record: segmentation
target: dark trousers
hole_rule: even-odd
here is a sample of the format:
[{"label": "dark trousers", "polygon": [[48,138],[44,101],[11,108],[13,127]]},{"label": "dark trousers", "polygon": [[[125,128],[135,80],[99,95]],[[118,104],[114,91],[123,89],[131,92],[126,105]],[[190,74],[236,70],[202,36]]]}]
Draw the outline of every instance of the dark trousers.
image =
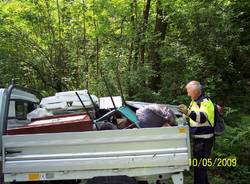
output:
[{"label": "dark trousers", "polygon": [[[197,159],[197,163],[202,163],[198,166],[194,166],[194,184],[209,184],[208,179],[207,173],[207,169],[206,165],[201,164],[206,162],[210,155],[213,144],[213,140],[208,142],[195,139],[194,138],[193,151],[193,159]],[[202,161],[206,158],[205,162]]]}]

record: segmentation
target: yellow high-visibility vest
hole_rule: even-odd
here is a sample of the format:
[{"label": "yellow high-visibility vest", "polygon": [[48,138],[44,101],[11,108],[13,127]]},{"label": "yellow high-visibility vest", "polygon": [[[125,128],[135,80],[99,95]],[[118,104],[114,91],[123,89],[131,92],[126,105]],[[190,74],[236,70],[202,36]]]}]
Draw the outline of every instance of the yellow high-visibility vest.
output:
[{"label": "yellow high-visibility vest", "polygon": [[[190,129],[191,133],[194,138],[205,138],[205,139],[213,137],[213,129],[211,126],[212,125],[213,126],[214,124],[214,106],[211,100],[206,98],[203,98],[201,101],[200,106],[196,101],[192,101],[190,105],[190,110],[196,112],[196,113],[198,117],[195,119],[198,121],[195,121],[190,118]],[[211,125],[210,125],[208,121],[201,123],[199,122],[199,112],[203,112],[203,113],[209,121],[210,121]]]}]

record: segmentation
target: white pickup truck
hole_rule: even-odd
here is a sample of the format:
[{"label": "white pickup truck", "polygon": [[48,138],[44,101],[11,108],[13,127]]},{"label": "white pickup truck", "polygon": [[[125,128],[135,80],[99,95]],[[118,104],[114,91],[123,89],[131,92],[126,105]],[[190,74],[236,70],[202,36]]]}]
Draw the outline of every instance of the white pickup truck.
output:
[{"label": "white pickup truck", "polygon": [[7,134],[8,123],[22,121],[27,121],[22,115],[35,108],[39,101],[36,91],[13,84],[7,89],[0,89],[0,126],[1,134],[0,138],[1,150],[1,165],[0,169],[1,177],[1,183],[39,181],[51,183],[60,179],[62,183],[105,184],[135,184],[140,183],[157,184],[170,178],[172,178],[174,184],[183,184],[183,170],[189,170],[190,148],[189,130],[187,126],[180,125],[173,127],[130,129],[96,131],[74,132],[50,133],[34,134],[12,135]]}]

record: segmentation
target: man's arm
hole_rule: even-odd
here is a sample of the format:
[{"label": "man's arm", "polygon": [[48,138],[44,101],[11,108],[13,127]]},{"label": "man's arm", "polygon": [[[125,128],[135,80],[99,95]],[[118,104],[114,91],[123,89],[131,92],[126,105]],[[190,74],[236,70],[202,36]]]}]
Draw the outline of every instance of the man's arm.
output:
[{"label": "man's arm", "polygon": [[194,121],[203,124],[201,123],[205,123],[208,119],[207,113],[206,112],[198,111],[200,112],[191,111],[189,117],[190,118]]},{"label": "man's arm", "polygon": [[192,111],[186,107],[186,106],[182,104],[178,106],[178,110],[183,113],[194,121],[203,124],[201,123],[205,123],[208,119],[208,114],[207,116],[208,109],[207,102],[205,102],[200,108],[200,110],[198,112]]}]

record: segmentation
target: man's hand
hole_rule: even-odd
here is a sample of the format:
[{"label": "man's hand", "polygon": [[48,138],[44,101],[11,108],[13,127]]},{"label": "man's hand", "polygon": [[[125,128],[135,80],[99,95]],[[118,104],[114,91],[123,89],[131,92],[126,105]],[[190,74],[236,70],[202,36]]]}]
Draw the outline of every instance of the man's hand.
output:
[{"label": "man's hand", "polygon": [[178,106],[178,110],[188,116],[189,116],[191,112],[187,107],[186,105],[182,104]]}]

